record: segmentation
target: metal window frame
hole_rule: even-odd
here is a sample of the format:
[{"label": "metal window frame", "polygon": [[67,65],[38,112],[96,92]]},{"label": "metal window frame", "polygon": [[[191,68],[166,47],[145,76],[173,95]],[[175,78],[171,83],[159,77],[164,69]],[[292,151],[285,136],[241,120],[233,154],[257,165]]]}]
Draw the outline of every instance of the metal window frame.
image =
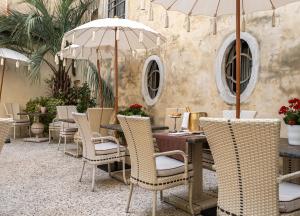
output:
[{"label": "metal window frame", "polygon": [[[126,18],[126,11],[127,13],[126,5],[127,1],[125,0],[108,0],[107,3],[107,17],[111,18],[115,17],[118,13],[119,7],[123,5],[125,7],[123,8],[124,14],[123,14],[118,18]],[[113,12],[113,16],[110,16],[111,12]],[[118,1],[120,2],[117,2]]]}]

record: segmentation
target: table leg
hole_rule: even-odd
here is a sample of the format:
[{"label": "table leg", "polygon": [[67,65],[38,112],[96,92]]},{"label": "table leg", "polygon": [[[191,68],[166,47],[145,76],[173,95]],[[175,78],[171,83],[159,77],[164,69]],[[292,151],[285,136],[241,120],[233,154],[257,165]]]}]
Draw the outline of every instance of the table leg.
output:
[{"label": "table leg", "polygon": [[203,179],[202,154],[202,145],[198,144],[193,144],[191,148],[192,161],[194,173],[193,184],[193,201],[196,201],[201,199],[203,190]]},{"label": "table leg", "polygon": [[[203,149],[201,143],[194,144],[190,144],[186,143],[188,149],[187,153],[189,156],[189,158],[193,165],[194,176],[193,179],[193,193],[192,191],[193,209],[196,215],[201,213],[201,211],[217,206],[217,195],[212,193],[203,193],[203,172],[202,159]],[[188,200],[187,191],[183,193],[181,192],[180,194],[176,193],[164,198],[163,200],[168,203],[176,207],[189,213],[191,212],[190,209]]]}]

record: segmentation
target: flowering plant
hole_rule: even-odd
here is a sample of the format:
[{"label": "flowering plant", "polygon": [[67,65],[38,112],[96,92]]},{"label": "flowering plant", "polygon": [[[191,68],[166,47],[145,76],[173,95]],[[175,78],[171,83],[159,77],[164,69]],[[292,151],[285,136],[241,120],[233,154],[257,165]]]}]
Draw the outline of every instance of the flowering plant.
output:
[{"label": "flowering plant", "polygon": [[137,115],[145,117],[150,116],[143,110],[143,106],[139,104],[133,104],[131,105],[127,108],[126,109],[119,112],[119,114],[128,116]]},{"label": "flowering plant", "polygon": [[296,98],[292,99],[291,99],[288,101],[289,105],[287,106],[282,106],[279,111],[280,116],[281,115],[284,115],[284,118],[283,118],[286,124],[291,125],[300,125],[300,99]]}]

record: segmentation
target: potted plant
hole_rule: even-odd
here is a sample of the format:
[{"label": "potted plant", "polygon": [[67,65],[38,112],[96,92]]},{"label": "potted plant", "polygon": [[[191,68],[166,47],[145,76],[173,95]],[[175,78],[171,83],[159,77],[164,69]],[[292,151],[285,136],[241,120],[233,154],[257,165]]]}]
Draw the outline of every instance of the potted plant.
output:
[{"label": "potted plant", "polygon": [[300,145],[300,99],[296,98],[292,99],[291,99],[288,101],[289,105],[287,106],[282,106],[279,111],[279,114],[284,116],[284,121],[287,125],[288,133],[288,138],[289,144],[294,145]]},{"label": "potted plant", "polygon": [[143,110],[143,106],[139,104],[133,104],[131,105],[127,108],[126,109],[119,112],[119,114],[129,116],[135,116],[148,117],[149,115]]}]

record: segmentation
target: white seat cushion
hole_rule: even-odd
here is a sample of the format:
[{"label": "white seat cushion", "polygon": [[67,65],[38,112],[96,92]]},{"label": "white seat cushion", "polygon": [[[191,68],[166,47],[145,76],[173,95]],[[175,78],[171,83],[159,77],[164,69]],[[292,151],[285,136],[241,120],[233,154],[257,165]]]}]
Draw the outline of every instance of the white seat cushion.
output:
[{"label": "white seat cushion", "polygon": [[[110,142],[103,142],[105,143],[101,143],[95,144],[96,155],[97,154],[99,155],[104,154],[112,154],[117,152],[118,145],[116,143]],[[122,151],[122,152],[126,150],[126,148],[125,147],[120,145],[120,151]]]},{"label": "white seat cushion", "polygon": [[13,125],[30,125],[30,120],[26,119],[20,119],[16,120],[13,120]]},{"label": "white seat cushion", "polygon": [[[184,173],[185,170],[184,163],[178,160],[165,156],[159,156],[155,158],[157,159],[156,160],[157,176],[159,177],[163,177],[175,175],[179,174]],[[192,164],[189,164],[189,170],[192,170]]]},{"label": "white seat cushion", "polygon": [[53,122],[49,124],[49,128],[60,128],[62,124],[61,122]]},{"label": "white seat cushion", "polygon": [[281,213],[288,213],[293,212],[300,209],[300,185],[295,184],[286,182],[284,182],[279,185],[279,208]]},{"label": "white seat cushion", "polygon": [[78,130],[78,128],[71,127],[69,128],[64,128],[63,127],[62,132],[72,132],[76,133]]}]

